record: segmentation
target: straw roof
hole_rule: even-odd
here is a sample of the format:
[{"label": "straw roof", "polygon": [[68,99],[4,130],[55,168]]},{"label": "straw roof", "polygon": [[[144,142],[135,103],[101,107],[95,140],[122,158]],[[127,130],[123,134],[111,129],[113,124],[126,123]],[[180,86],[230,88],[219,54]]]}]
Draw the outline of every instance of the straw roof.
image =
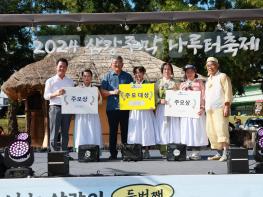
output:
[{"label": "straw roof", "polygon": [[[108,51],[101,52],[99,55],[93,54],[91,55],[85,48],[81,48],[75,53],[56,53],[48,54],[46,57],[39,61],[28,65],[16,72],[5,82],[1,88],[8,96],[10,98],[14,100],[18,100],[25,99],[35,91],[39,91],[43,93],[45,81],[56,73],[56,60],[62,57],[66,58],[69,62],[69,64],[67,72],[67,76],[73,79],[77,84],[80,79],[81,73],[84,69],[91,69],[94,75],[93,79],[93,83],[99,85],[104,75],[111,69],[110,64],[111,64],[112,56]],[[116,55],[121,55],[124,60],[124,65],[123,70],[128,72],[132,74],[132,71],[135,66],[144,66],[146,69],[146,73],[145,78],[149,81],[155,81],[161,77],[160,66],[164,62],[156,58],[145,52],[139,51],[135,51],[134,50],[132,54],[129,49],[116,49]],[[174,66],[174,77],[180,79],[183,77],[183,73],[182,69]]]}]

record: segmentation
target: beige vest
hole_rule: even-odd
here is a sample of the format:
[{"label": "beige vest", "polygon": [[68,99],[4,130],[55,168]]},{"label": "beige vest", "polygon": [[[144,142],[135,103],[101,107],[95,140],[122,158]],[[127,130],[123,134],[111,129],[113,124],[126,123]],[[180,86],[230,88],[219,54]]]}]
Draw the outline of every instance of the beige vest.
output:
[{"label": "beige vest", "polygon": [[206,87],[205,92],[205,106],[206,110],[212,109],[216,109],[221,108],[224,106],[224,92],[221,83],[221,75],[223,74],[218,71],[215,76],[210,76],[207,81],[205,87]]}]

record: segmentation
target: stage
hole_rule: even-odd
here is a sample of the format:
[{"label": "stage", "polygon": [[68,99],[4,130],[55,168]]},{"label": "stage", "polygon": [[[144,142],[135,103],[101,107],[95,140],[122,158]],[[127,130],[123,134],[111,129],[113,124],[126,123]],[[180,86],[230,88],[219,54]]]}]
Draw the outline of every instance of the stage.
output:
[{"label": "stage", "polygon": [[[150,150],[151,159],[147,159],[142,161],[133,162],[135,161],[126,162],[128,161],[122,161],[120,151],[117,160],[108,160],[109,154],[108,150],[102,150],[99,162],[78,162],[78,156],[76,152],[70,152],[70,154],[74,159],[73,161],[69,161],[69,170],[70,176],[94,176],[98,175],[105,176],[139,176],[162,175],[204,175],[212,173],[217,174],[227,174],[227,162],[213,161],[208,161],[207,157],[215,154],[215,151],[207,150],[202,150],[201,152],[202,160],[196,161],[189,160],[185,161],[168,161],[162,158],[158,150]],[[44,177],[48,176],[47,171],[47,154],[45,151],[44,153],[34,152],[35,160],[32,166],[32,168],[36,177]],[[253,170],[255,162],[253,159],[252,150],[249,150],[249,168]],[[187,154],[191,153],[189,150]]]},{"label": "stage", "polygon": [[198,161],[169,161],[162,159],[158,150],[150,150],[152,158],[146,160],[135,162],[122,161],[120,153],[117,160],[112,161],[108,160],[109,152],[103,150],[99,162],[88,162],[86,163],[78,162],[78,154],[74,152],[69,153],[75,159],[69,162],[69,175],[66,177],[52,176],[48,176],[48,156],[47,152],[34,152],[35,159],[32,168],[34,172],[34,176],[23,178],[16,178],[0,179],[0,189],[1,197],[80,197],[171,197],[175,196],[184,197],[212,197],[216,197],[229,196],[238,197],[242,196],[247,197],[251,197],[258,196],[259,192],[262,188],[262,184],[263,174],[253,174],[253,170],[255,163],[252,156],[252,150],[249,150],[249,168],[251,169],[249,174],[227,174],[228,171],[227,162],[213,161],[208,161],[207,157],[215,154],[215,151],[207,150],[201,151],[202,160]]}]

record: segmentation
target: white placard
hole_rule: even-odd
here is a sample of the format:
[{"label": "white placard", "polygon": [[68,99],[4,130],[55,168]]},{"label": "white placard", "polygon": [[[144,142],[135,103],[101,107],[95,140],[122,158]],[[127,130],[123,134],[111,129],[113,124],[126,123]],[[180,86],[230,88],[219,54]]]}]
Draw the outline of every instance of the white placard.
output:
[{"label": "white placard", "polygon": [[198,111],[199,113],[200,107],[200,98],[201,92],[199,91],[181,91],[167,90],[165,100],[166,98],[167,103],[165,106],[165,116],[180,117],[184,117],[199,118]]},{"label": "white placard", "polygon": [[62,97],[62,114],[98,114],[98,89],[95,87],[66,87],[68,88],[64,88],[66,92]]}]

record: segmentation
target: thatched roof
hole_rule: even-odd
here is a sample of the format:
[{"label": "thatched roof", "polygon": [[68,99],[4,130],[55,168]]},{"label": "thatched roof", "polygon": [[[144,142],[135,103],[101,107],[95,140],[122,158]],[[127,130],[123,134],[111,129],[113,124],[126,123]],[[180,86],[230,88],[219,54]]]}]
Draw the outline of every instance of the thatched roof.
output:
[{"label": "thatched roof", "polygon": [[[110,65],[112,57],[108,52],[103,52],[98,55],[91,55],[85,48],[81,48],[75,53],[55,53],[47,55],[45,58],[37,62],[28,65],[16,72],[5,82],[1,88],[7,94],[10,99],[16,100],[25,99],[35,91],[43,92],[45,81],[49,78],[55,74],[56,62],[58,58],[62,57],[66,58],[69,62],[69,64],[67,72],[67,76],[73,79],[76,83],[80,80],[80,76],[81,72],[85,69],[91,69],[93,73],[94,77],[94,83],[99,84],[104,76],[110,69]],[[146,69],[146,79],[150,81],[155,81],[161,77],[160,67],[163,61],[152,56],[145,52],[139,51],[134,51],[132,54],[129,49],[116,49],[116,55],[121,55],[124,60],[124,70],[132,74],[132,71],[135,66],[144,66]],[[175,78],[181,79],[183,76],[183,72],[181,68],[174,66],[174,74]]]}]

